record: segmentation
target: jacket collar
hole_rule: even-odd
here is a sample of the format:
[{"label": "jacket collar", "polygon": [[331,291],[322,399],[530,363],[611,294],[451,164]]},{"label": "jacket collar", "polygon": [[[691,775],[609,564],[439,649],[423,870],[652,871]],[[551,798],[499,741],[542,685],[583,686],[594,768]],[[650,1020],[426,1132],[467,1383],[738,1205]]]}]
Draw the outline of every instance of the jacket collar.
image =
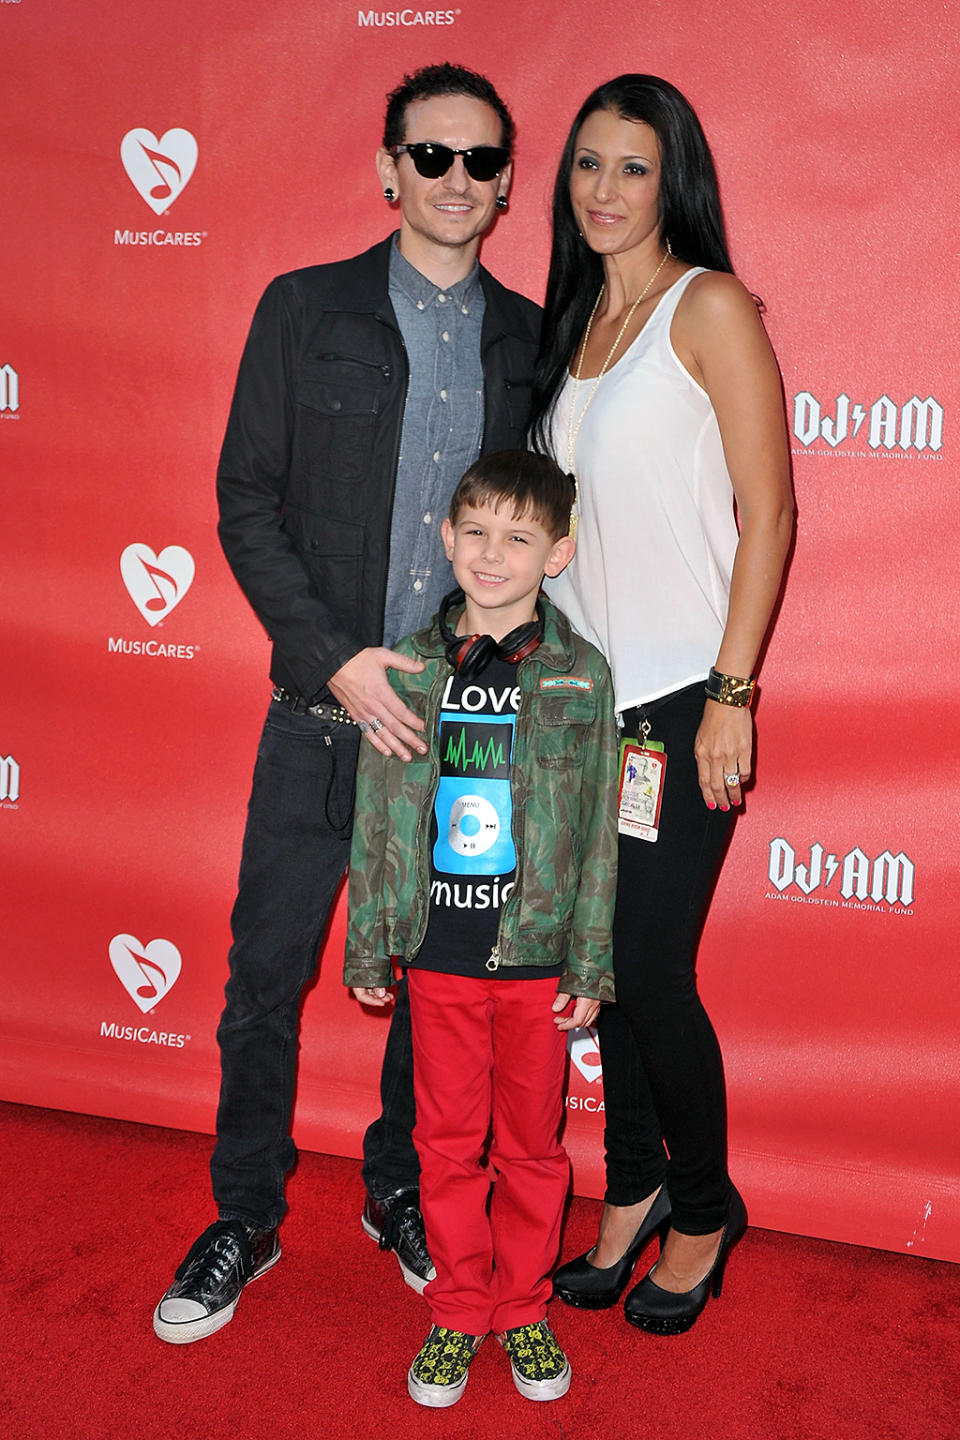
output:
[{"label": "jacket collar", "polygon": [[[565,615],[555,607],[542,590],[539,597],[544,616],[544,632],[543,639],[531,658],[541,665],[562,673],[570,670],[573,666],[575,653],[571,627]],[[430,625],[413,636],[412,643],[415,650],[426,658],[438,658],[444,654],[444,644],[436,618]],[[462,611],[450,615],[454,624]]]},{"label": "jacket collar", "polygon": [[[338,278],[339,309],[358,313],[374,313],[393,327],[397,325],[389,298],[389,272],[390,254],[394,236],[391,234],[366,251],[353,258],[343,269]],[[513,294],[480,264],[479,279],[485,300],[483,327],[484,344],[496,336],[511,335],[529,341],[529,333],[523,324],[521,307],[516,304]]]}]

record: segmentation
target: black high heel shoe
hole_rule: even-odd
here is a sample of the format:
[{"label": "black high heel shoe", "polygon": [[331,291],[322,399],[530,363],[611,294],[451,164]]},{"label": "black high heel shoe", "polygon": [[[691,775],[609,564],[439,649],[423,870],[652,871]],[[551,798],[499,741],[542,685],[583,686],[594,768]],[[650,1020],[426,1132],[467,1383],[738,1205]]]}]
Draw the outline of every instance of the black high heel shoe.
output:
[{"label": "black high heel shoe", "polygon": [[740,1193],[733,1187],[728,1205],[727,1220],[722,1232],[717,1256],[708,1274],[690,1291],[679,1293],[666,1291],[657,1285],[649,1272],[631,1292],[624,1304],[625,1317],[630,1323],[651,1333],[667,1336],[680,1334],[692,1327],[708,1300],[711,1290],[714,1298],[720,1297],[725,1266],[730,1251],[747,1229],[747,1213]]},{"label": "black high heel shoe", "polygon": [[578,1308],[597,1309],[607,1308],[616,1304],[629,1281],[640,1255],[655,1233],[659,1232],[662,1244],[670,1222],[671,1205],[665,1184],[660,1189],[634,1238],[622,1257],[610,1267],[599,1268],[589,1263],[587,1257],[592,1250],[560,1267],[554,1274],[554,1294],[567,1304]]}]

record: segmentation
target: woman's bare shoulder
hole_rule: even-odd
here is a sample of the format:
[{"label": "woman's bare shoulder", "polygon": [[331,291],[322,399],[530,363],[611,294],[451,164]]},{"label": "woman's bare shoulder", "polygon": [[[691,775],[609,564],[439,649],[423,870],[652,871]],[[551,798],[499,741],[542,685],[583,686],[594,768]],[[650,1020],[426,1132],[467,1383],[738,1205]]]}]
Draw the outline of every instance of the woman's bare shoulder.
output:
[{"label": "woman's bare shoulder", "polygon": [[733,274],[711,270],[707,270],[695,276],[689,283],[678,307],[678,315],[683,311],[693,317],[709,322],[724,321],[728,322],[741,318],[755,322],[759,317],[757,300],[740,280]]}]

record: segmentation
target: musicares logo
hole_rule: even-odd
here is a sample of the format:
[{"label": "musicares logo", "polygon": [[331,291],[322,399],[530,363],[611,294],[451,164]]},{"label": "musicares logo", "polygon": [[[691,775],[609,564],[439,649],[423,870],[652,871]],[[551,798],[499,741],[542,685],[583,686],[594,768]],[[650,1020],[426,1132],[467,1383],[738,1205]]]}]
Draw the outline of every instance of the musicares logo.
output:
[{"label": "musicares logo", "polygon": [[[602,1080],[602,1070],[595,1026],[569,1031],[567,1039],[567,1047],[571,1063],[591,1086]],[[568,1093],[565,1102],[566,1111],[580,1111],[599,1115],[606,1110],[602,1092],[583,1095]]]},{"label": "musicares logo", "polygon": [[156,626],[179,604],[189,589],[195,574],[195,565],[192,555],[184,548],[177,545],[168,546],[157,555],[149,546],[140,541],[126,547],[121,556],[120,563],[121,576],[133,602],[149,625]]},{"label": "musicares logo", "polygon": [[152,1010],[174,985],[180,974],[182,963],[180,952],[168,939],[156,938],[144,946],[137,938],[128,934],[118,934],[109,942],[109,958],[114,971],[130,997],[144,1014]]},{"label": "musicares logo", "polygon": [[389,27],[442,26],[454,24],[461,11],[459,7],[452,10],[428,10],[422,11],[409,8],[393,11],[358,10],[358,26],[362,28],[367,27]]},{"label": "musicares logo", "polygon": [[594,1027],[569,1031],[567,1047],[572,1062],[587,1082],[591,1084],[601,1079],[602,1073],[596,1031]]},{"label": "musicares logo", "polygon": [[120,146],[121,158],[128,177],[140,196],[158,216],[164,214],[187,185],[194,171],[198,156],[198,143],[190,132],[181,128],[171,128],[159,139],[146,128],[135,128],[125,133]]}]

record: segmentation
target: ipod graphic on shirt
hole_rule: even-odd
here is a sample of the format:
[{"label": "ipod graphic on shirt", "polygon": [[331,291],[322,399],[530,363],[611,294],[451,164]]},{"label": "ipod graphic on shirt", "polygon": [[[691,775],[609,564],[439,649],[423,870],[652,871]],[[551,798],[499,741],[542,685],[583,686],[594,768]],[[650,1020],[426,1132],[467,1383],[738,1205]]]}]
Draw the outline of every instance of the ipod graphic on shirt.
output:
[{"label": "ipod graphic on shirt", "polygon": [[437,870],[446,874],[503,875],[516,869],[516,854],[511,830],[512,808],[509,776],[515,718],[511,715],[453,713],[441,711],[439,729],[440,779],[434,803],[437,832],[432,861]]}]

